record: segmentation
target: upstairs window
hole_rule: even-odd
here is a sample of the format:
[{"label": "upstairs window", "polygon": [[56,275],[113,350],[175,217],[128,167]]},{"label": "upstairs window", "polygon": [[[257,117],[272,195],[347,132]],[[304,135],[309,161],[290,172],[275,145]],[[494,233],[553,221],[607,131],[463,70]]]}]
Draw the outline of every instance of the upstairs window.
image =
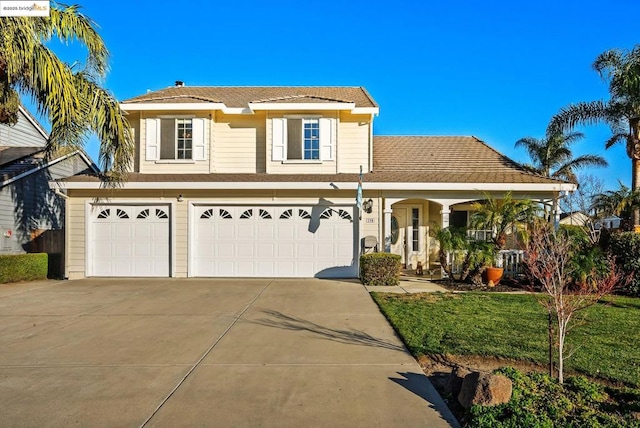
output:
[{"label": "upstairs window", "polygon": [[335,142],[335,118],[321,118],[287,117],[272,119],[272,161],[325,161],[334,160]]},{"label": "upstairs window", "polygon": [[146,154],[145,159],[154,161],[191,160],[205,160],[204,119],[196,118],[155,118],[153,119],[146,119]]},{"label": "upstairs window", "polygon": [[320,160],[319,119],[287,119],[287,159],[294,160]]}]

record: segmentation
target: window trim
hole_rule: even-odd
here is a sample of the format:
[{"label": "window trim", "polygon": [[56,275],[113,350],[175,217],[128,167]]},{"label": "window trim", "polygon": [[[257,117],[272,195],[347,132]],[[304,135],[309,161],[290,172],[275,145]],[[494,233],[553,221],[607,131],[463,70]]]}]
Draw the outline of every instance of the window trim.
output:
[{"label": "window trim", "polygon": [[[271,161],[283,164],[319,164],[336,161],[336,147],[338,119],[333,117],[314,114],[291,114],[271,118]],[[301,120],[300,151],[304,157],[304,127],[305,121],[317,121],[318,131],[318,159],[288,159],[288,152],[289,137],[288,133],[288,119]]]},{"label": "window trim", "polygon": [[[208,142],[207,133],[207,119],[190,115],[160,115],[151,117],[145,119],[145,161],[154,162],[157,164],[191,164],[201,161],[207,161],[207,146]],[[191,123],[191,157],[187,159],[182,159],[178,158],[178,122],[181,120],[189,120]],[[162,159],[162,120],[173,120],[174,136],[174,158]]]}]

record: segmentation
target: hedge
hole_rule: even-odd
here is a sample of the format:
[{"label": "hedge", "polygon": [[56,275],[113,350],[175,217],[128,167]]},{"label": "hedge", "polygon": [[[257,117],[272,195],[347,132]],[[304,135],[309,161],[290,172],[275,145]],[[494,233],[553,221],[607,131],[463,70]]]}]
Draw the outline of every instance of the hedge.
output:
[{"label": "hedge", "polygon": [[617,264],[621,267],[624,274],[629,275],[631,279],[628,285],[621,291],[630,295],[640,296],[640,234],[633,232],[614,233],[609,237],[608,249],[609,253],[615,256]]},{"label": "hedge", "polygon": [[401,266],[401,259],[400,255],[387,253],[371,253],[360,256],[360,279],[364,285],[385,286],[393,286],[398,285]]},{"label": "hedge", "polygon": [[48,272],[48,255],[45,253],[34,253],[31,254],[0,255],[0,283],[46,279]]}]

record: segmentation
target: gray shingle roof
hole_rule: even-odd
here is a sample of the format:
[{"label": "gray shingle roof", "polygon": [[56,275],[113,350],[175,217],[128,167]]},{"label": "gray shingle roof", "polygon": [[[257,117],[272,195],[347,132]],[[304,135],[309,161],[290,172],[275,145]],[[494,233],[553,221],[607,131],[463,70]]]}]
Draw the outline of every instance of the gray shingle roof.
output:
[{"label": "gray shingle roof", "polygon": [[249,103],[263,103],[267,102],[288,103],[298,103],[309,102],[313,103],[342,102],[355,103],[355,107],[379,107],[363,87],[283,87],[276,86],[262,87],[228,87],[196,86],[175,86],[151,92],[125,100],[123,103],[194,102],[217,102],[222,103],[231,108],[246,108]]}]

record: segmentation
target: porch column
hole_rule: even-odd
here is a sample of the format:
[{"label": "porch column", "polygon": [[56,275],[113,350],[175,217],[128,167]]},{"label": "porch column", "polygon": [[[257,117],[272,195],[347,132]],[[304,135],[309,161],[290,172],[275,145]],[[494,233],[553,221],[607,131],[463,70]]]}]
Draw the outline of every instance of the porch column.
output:
[{"label": "porch column", "polygon": [[[451,211],[450,209],[450,205],[448,205],[442,204],[442,208],[440,212],[441,214],[441,225],[442,229],[449,227],[450,223],[450,215]],[[444,266],[440,266],[441,272],[441,277],[444,278],[445,276]],[[450,254],[447,253],[447,263],[450,263]]]},{"label": "porch column", "polygon": [[440,212],[442,217],[441,220],[441,226],[443,229],[449,227],[450,223],[450,215],[451,211],[449,205],[445,205],[443,204]]},{"label": "porch column", "polygon": [[552,211],[551,215],[553,222],[554,229],[556,232],[559,228],[560,222],[560,212],[558,203],[558,199],[557,197],[553,199],[552,204]]},{"label": "porch column", "polygon": [[385,252],[390,253],[391,237],[391,222],[392,208],[389,206],[387,207],[385,202],[384,215],[384,244]]}]

